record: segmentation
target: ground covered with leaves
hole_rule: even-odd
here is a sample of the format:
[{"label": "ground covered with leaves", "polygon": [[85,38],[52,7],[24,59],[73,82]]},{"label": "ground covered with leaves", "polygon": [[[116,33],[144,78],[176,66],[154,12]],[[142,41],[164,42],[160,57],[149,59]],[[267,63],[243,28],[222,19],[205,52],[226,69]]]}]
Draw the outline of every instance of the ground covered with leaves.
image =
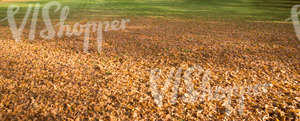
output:
[{"label": "ground covered with leaves", "polygon": [[[98,54],[93,38],[88,53],[83,52],[83,40],[79,37],[68,37],[52,40],[42,40],[38,38],[33,41],[24,40],[18,43],[13,40],[8,27],[1,27],[0,56],[0,120],[7,120],[140,120],[144,119],[157,120],[216,120],[220,119],[253,120],[299,120],[300,112],[300,44],[295,35],[292,24],[288,23],[255,22],[245,21],[215,21],[188,19],[156,18],[145,17],[143,18],[132,18],[126,30],[105,32],[102,52]],[[231,97],[231,114],[226,114],[226,108],[222,104],[226,98],[219,100],[200,99],[193,103],[184,103],[181,98],[186,91],[184,84],[180,85],[178,100],[176,104],[171,104],[167,96],[163,99],[163,107],[158,107],[153,98],[149,82],[150,76],[150,71],[159,67],[162,71],[159,79],[155,80],[161,88],[170,69],[182,67],[184,69],[194,65],[199,65],[205,70],[210,70],[209,83],[212,87],[216,86],[225,87],[242,87],[260,84],[271,84],[267,91],[254,96],[245,94],[243,113],[239,114],[240,107],[238,103],[240,94]],[[195,90],[200,93],[202,88],[201,74],[198,78],[192,76]],[[170,94],[171,89],[165,93]]]}]

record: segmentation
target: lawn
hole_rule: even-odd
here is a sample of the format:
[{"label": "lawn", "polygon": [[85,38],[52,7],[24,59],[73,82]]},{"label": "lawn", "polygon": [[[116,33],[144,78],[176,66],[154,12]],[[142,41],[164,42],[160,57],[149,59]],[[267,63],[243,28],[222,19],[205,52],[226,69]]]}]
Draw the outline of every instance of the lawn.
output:
[{"label": "lawn", "polygon": [[[290,8],[296,4],[300,4],[300,1],[290,0],[225,0],[227,1],[221,0],[87,0],[83,1],[79,0],[56,0],[59,2],[71,8],[71,13],[72,17],[85,18],[96,18],[108,16],[163,16],[168,17],[172,16],[185,18],[188,17],[196,18],[199,17],[203,19],[225,19],[230,20],[234,19],[243,20],[256,20],[283,21],[290,16]],[[48,0],[29,1],[18,2],[14,2],[14,0],[7,2],[3,0],[0,5],[1,19],[5,16],[6,11],[7,7],[11,4],[16,4],[24,8],[24,12],[27,5],[37,3],[44,4],[48,2]]]}]

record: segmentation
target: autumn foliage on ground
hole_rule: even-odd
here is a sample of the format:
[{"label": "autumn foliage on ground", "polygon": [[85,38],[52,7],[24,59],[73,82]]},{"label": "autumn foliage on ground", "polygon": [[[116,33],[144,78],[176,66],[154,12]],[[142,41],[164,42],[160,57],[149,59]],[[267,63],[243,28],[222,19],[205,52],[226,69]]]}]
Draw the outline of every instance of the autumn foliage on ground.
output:
[{"label": "autumn foliage on ground", "polygon": [[[1,26],[0,57],[0,120],[6,120],[125,120],[140,120],[144,119],[157,120],[198,120],[237,119],[256,120],[260,119],[297,120],[300,115],[300,92],[299,88],[300,76],[300,44],[295,35],[292,24],[284,23],[268,23],[244,21],[217,21],[145,17],[141,18],[132,18],[126,30],[104,32],[103,50],[99,54],[96,50],[95,39],[91,39],[89,53],[84,53],[82,48],[83,42],[81,37],[67,37],[50,40],[37,39],[33,41],[24,40],[18,43],[13,40],[7,26]],[[233,112],[228,116],[221,101],[202,101],[198,100],[194,103],[184,103],[180,97],[185,93],[185,85],[180,85],[179,96],[176,104],[170,104],[168,99],[163,99],[163,107],[158,107],[152,97],[149,83],[150,71],[159,67],[163,72],[160,79],[156,80],[157,84],[162,87],[170,69],[182,67],[185,69],[196,64],[211,72],[209,83],[214,86],[228,87],[233,85],[245,86],[268,83],[274,85],[268,88],[268,92],[254,97],[245,95],[243,114],[238,113],[237,97],[232,97],[232,104]],[[193,77],[194,89],[200,92],[201,88],[201,80]]]}]

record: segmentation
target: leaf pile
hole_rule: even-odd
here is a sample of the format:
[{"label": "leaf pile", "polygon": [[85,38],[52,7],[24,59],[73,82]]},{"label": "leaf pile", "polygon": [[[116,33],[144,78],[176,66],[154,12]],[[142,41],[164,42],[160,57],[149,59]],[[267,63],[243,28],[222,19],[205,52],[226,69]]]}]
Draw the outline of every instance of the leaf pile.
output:
[{"label": "leaf pile", "polygon": [[[119,120],[140,120],[145,119],[156,120],[160,119],[181,120],[197,120],[238,119],[255,120],[262,119],[295,120],[299,119],[300,107],[300,43],[295,36],[292,24],[280,23],[265,23],[225,21],[213,21],[182,19],[142,18],[133,18],[126,31],[112,31],[104,33],[103,53],[97,53],[93,38],[88,54],[82,52],[82,40],[76,37],[47,40],[24,41],[19,43],[13,41],[7,27],[1,27],[0,56],[0,120],[7,120]],[[211,72],[210,85],[226,87],[237,85],[242,86],[271,83],[273,87],[268,88],[268,92],[262,95],[254,96],[245,95],[245,106],[243,115],[238,114],[237,97],[232,97],[233,112],[228,117],[225,113],[225,107],[221,105],[222,101],[197,101],[191,104],[186,104],[180,98],[174,106],[164,99],[164,105],[160,108],[154,103],[149,84],[150,70],[157,68],[162,69],[161,79],[157,80],[159,86],[162,87],[170,68],[188,67],[196,64]],[[201,79],[193,77],[193,81],[196,90],[201,90]],[[184,87],[179,92],[180,97],[184,92]]]}]

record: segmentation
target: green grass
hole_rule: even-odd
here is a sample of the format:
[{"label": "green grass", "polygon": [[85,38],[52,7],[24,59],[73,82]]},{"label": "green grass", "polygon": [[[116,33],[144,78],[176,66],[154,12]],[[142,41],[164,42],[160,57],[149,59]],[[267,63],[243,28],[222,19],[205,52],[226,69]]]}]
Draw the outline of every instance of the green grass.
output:
[{"label": "green grass", "polygon": [[[90,19],[93,18],[97,18],[105,16],[169,16],[173,17],[194,18],[223,19],[253,20],[282,21],[290,16],[290,9],[293,5],[300,4],[300,1],[290,0],[84,0],[56,0],[65,5],[69,6],[71,10],[70,17],[73,18],[86,18]],[[7,7],[11,4],[16,4],[22,7],[23,13],[19,14],[21,19],[24,13],[28,4],[40,3],[43,5],[49,1],[47,0],[40,0],[32,2],[2,2],[0,5],[0,17],[2,18],[6,16],[6,11]]]}]

